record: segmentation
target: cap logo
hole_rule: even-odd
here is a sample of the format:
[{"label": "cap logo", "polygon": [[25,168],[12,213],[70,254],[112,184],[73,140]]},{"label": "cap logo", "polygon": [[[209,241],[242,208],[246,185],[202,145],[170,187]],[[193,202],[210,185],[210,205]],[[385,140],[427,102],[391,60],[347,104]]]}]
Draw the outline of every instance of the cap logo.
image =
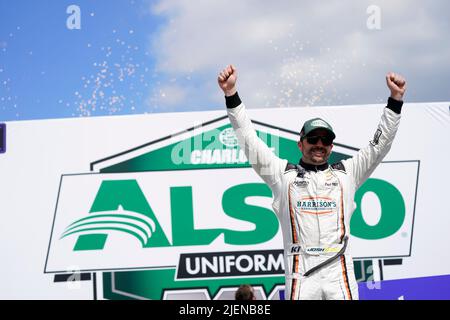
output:
[{"label": "cap logo", "polygon": [[311,122],[311,126],[318,127],[324,127],[328,128],[328,124],[326,123],[322,120],[315,120]]}]

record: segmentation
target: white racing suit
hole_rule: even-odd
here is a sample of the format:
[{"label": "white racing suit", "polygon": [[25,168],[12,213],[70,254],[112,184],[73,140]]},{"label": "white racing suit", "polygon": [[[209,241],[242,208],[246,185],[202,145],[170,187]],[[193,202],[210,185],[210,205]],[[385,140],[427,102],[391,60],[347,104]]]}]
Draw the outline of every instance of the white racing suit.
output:
[{"label": "white racing suit", "polygon": [[[278,158],[257,135],[250,120],[247,115],[245,107],[237,93],[231,97],[226,97],[228,115],[239,141],[240,146],[245,152],[253,168],[272,190],[274,199],[272,206],[279,219],[283,236],[286,285],[285,295],[286,299],[298,300],[307,299],[358,299],[358,289],[354,271],[349,242],[344,250],[344,247],[350,234],[350,218],[355,208],[354,195],[359,186],[368,178],[390,149],[400,121],[400,113],[403,102],[389,98],[388,104],[383,113],[377,130],[373,139],[368,146],[362,149],[353,157],[331,165],[314,166],[305,164],[301,161],[299,165],[290,164],[287,160]],[[310,274],[304,274],[309,270],[334,256],[334,260]],[[345,250],[343,254],[337,255],[338,251]]]}]

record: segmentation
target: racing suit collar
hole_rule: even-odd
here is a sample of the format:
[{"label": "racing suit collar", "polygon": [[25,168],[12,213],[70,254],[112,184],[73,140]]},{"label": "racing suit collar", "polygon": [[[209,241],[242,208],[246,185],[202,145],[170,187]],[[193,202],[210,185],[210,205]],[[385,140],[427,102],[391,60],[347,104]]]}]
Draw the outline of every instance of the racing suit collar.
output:
[{"label": "racing suit collar", "polygon": [[322,171],[328,169],[329,165],[328,162],[320,165],[314,165],[305,163],[301,157],[299,164],[299,165],[307,171]]}]

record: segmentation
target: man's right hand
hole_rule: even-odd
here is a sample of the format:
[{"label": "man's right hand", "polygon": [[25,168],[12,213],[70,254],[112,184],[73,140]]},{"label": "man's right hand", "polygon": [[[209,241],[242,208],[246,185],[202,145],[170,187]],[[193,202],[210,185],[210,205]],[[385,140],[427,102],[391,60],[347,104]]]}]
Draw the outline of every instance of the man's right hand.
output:
[{"label": "man's right hand", "polygon": [[226,96],[230,96],[234,95],[237,91],[236,86],[237,76],[237,72],[236,68],[232,65],[229,65],[219,74],[218,79],[218,83],[220,87],[224,92]]},{"label": "man's right hand", "polygon": [[391,98],[392,98],[398,101],[402,101],[403,99],[404,94],[406,90],[406,82],[404,77],[398,74],[396,74],[391,72],[386,75],[386,79],[387,85],[391,92]]}]

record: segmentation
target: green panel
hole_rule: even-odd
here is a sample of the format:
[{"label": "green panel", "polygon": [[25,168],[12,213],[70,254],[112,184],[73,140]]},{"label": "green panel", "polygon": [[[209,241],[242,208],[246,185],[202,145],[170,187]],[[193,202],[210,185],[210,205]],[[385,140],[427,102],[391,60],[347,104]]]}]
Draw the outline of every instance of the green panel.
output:
[{"label": "green panel", "polygon": [[[220,168],[233,167],[237,168],[242,167],[249,167],[248,162],[240,164],[239,163],[229,164],[191,164],[190,153],[193,150],[224,150],[228,148],[219,141],[218,135],[223,129],[231,128],[230,123],[204,133],[193,136],[183,141],[172,144],[125,161],[102,169],[101,172],[105,173],[128,172],[153,171],[191,169]],[[234,149],[239,150],[239,146]]]},{"label": "green panel", "polygon": [[[236,278],[234,279],[188,280],[179,281],[175,280],[175,269],[164,269],[160,270],[150,270],[127,272],[115,272],[115,290],[128,293],[149,299],[156,300],[162,300],[164,289],[180,289],[187,288],[192,289],[207,288],[211,297],[215,296],[221,287],[237,287],[244,282],[254,286],[263,286],[267,296],[272,291],[275,286],[280,285],[284,285],[284,275],[280,276],[267,277]],[[103,279],[104,297],[108,299],[130,299],[129,297],[112,292],[111,273],[103,273]]]},{"label": "green panel", "polygon": [[[241,168],[250,167],[248,161],[244,163],[224,163],[202,164],[192,164],[190,156],[192,150],[231,150],[235,149],[237,154],[240,150],[239,146],[233,147],[227,147],[220,142],[218,137],[221,131],[232,127],[228,124],[204,133],[196,135],[183,141],[169,145],[164,147],[111,166],[101,170],[102,173],[133,172],[149,171],[199,169],[228,168]],[[257,130],[257,135],[270,147],[275,148],[275,154],[281,158],[286,159],[292,163],[298,163],[301,153],[297,145],[297,140],[288,139]],[[340,153],[332,152],[329,162],[334,163],[349,157],[350,156]]]},{"label": "green panel", "polygon": [[[126,272],[115,272],[115,290],[123,292],[122,294],[112,292],[111,273],[103,273],[103,282],[104,296],[106,299],[125,300],[135,299],[123,293],[127,293],[154,300],[162,300],[164,289],[180,289],[187,288],[192,289],[207,288],[212,299],[215,296],[221,287],[237,287],[244,282],[254,286],[262,285],[267,296],[278,285],[284,285],[284,275],[272,277],[244,278],[231,279],[195,280],[191,280],[175,281],[175,269],[164,269],[160,270],[150,270]],[[372,260],[359,260],[354,262],[355,275],[358,282],[366,282],[373,280],[373,273]]]}]

